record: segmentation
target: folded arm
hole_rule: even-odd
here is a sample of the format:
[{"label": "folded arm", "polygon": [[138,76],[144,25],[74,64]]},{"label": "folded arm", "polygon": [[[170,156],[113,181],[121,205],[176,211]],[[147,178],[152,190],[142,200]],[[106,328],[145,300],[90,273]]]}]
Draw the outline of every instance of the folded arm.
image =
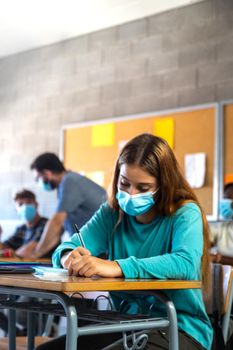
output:
[{"label": "folded arm", "polygon": [[48,220],[40,239],[33,254],[33,257],[41,257],[45,255],[52,249],[56,246],[57,246],[60,241],[60,239],[63,229],[63,225],[67,215],[65,212],[61,212],[54,214],[50,220]]}]

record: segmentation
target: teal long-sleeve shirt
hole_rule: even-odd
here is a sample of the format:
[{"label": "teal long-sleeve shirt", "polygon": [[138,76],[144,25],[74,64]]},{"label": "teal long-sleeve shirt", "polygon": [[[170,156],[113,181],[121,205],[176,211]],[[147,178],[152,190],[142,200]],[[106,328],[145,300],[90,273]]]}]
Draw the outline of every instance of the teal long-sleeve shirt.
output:
[{"label": "teal long-sleeve shirt", "polygon": [[[200,280],[200,274],[201,258],[203,250],[203,233],[201,213],[197,205],[193,203],[189,203],[180,208],[171,216],[156,217],[150,224],[139,224],[134,217],[125,214],[120,223],[116,226],[118,219],[118,211],[112,210],[106,202],[86,225],[82,227],[81,232],[86,247],[94,257],[106,251],[110,260],[116,260],[120,266],[125,278],[147,278],[170,279]],[[209,319],[205,311],[201,290],[194,289],[186,290],[167,290],[166,294],[171,298],[176,308],[179,328],[194,338],[205,348],[209,350],[211,348],[213,332]],[[166,312],[164,307],[156,297],[129,296],[123,293],[111,293],[116,308],[123,304],[123,311],[130,313],[143,312],[148,313],[149,309],[153,316],[164,316]],[[81,245],[78,237],[75,233],[69,242],[64,242],[58,247],[53,255],[53,265],[60,268],[60,259],[64,250],[72,250]],[[150,304],[154,305],[152,309]]]}]

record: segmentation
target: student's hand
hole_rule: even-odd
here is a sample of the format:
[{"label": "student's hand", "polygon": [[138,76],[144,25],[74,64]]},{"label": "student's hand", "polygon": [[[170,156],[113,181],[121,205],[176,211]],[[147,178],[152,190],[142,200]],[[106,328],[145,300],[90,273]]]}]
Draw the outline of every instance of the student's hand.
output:
[{"label": "student's hand", "polygon": [[104,277],[121,277],[123,276],[122,271],[120,267],[117,262],[113,261],[110,261],[91,256],[86,255],[77,259],[70,263],[68,270],[70,276],[71,275],[89,277],[96,275]]},{"label": "student's hand", "polygon": [[33,241],[30,241],[30,242],[22,246],[15,251],[16,256],[22,257],[25,258],[33,257],[34,259],[34,254],[36,246],[37,246],[37,242]]},{"label": "student's hand", "polygon": [[222,255],[221,254],[217,252],[216,254],[210,254],[210,258],[211,262],[216,263],[220,263],[221,259],[222,259]]},{"label": "student's hand", "polygon": [[68,254],[68,256],[64,263],[64,267],[68,268],[69,275],[79,276],[90,277],[97,275],[104,277],[122,277],[123,275],[122,271],[118,263],[114,261],[110,261],[91,256],[90,252],[86,249],[82,247],[78,247],[77,249]]},{"label": "student's hand", "polygon": [[64,254],[61,259],[61,263],[63,267],[68,269],[71,263],[72,263],[81,257],[85,255],[91,255],[90,251],[85,248],[81,247],[79,247],[69,252]]}]

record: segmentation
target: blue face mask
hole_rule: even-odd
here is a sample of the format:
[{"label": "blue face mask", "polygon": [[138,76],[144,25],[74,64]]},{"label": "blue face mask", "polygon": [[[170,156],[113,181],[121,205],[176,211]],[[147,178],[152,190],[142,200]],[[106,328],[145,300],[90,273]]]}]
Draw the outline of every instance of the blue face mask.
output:
[{"label": "blue face mask", "polygon": [[155,203],[153,196],[156,192],[156,190],[154,193],[150,192],[135,194],[136,195],[131,195],[128,193],[119,189],[116,195],[116,197],[118,200],[119,205],[123,211],[132,216],[136,216],[141,215],[145,213],[150,210]]},{"label": "blue face mask", "polygon": [[230,199],[224,198],[226,199],[222,199],[219,204],[219,210],[220,214],[223,219],[232,219],[233,217],[233,211],[232,204],[232,200]]},{"label": "blue face mask", "polygon": [[46,191],[53,191],[54,189],[50,183],[48,182],[43,182],[45,181],[41,178],[39,178],[38,183],[39,187]]},{"label": "blue face mask", "polygon": [[18,215],[20,216],[21,220],[26,221],[28,222],[33,220],[35,218],[36,214],[36,209],[34,205],[30,204],[22,204],[18,209]]}]

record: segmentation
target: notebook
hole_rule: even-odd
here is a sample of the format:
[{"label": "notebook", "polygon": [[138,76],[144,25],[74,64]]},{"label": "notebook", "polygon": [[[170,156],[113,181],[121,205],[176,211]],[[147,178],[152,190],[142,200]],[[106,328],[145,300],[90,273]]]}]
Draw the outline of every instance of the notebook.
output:
[{"label": "notebook", "polygon": [[21,274],[34,273],[35,271],[36,270],[32,267],[28,266],[0,266],[0,274]]},{"label": "notebook", "polygon": [[53,265],[50,264],[47,264],[35,262],[0,262],[0,274],[21,274],[34,273],[35,271],[35,266],[44,266],[48,267]]}]

